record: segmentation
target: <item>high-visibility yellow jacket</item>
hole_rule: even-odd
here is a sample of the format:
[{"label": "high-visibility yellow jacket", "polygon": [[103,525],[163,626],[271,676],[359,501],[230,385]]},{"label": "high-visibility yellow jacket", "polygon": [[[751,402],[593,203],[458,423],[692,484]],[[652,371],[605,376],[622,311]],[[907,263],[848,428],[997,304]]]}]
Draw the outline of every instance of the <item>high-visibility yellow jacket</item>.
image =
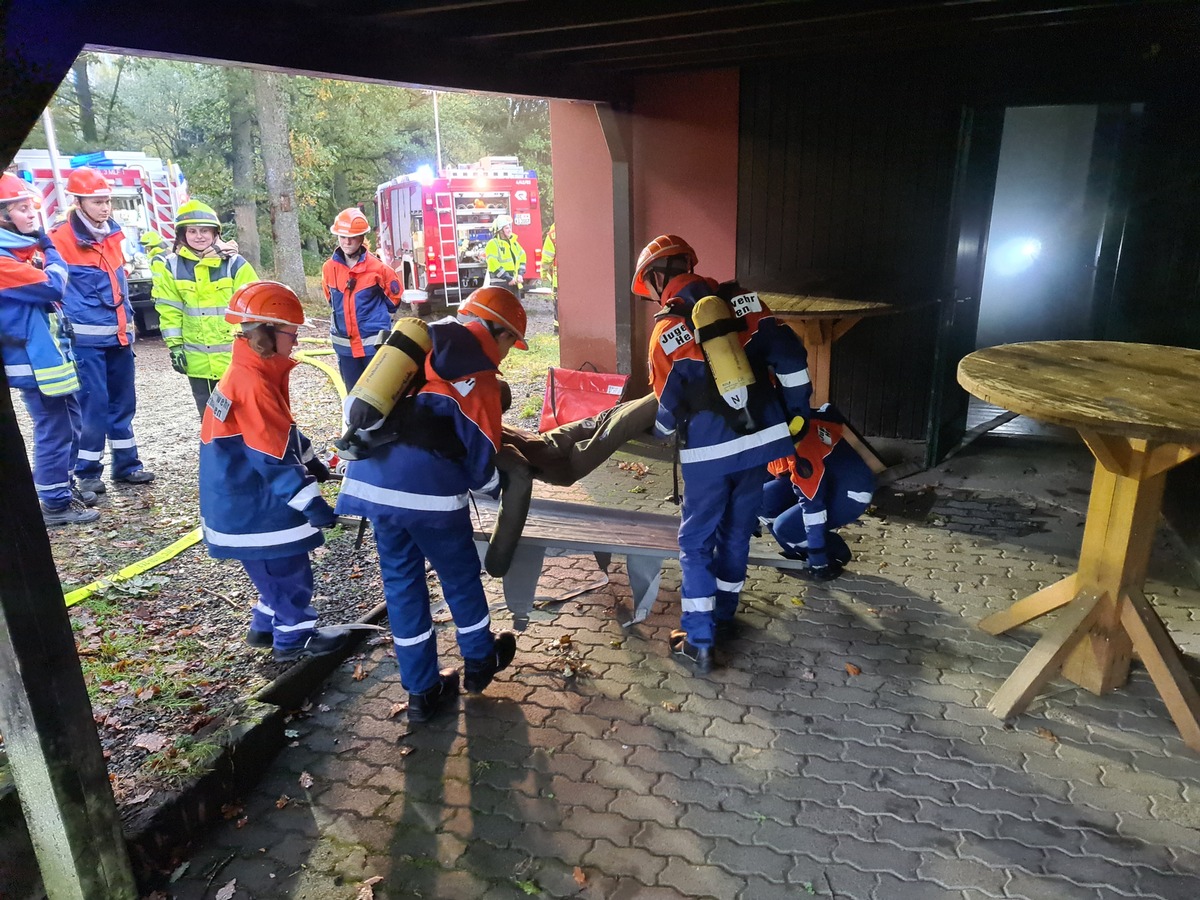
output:
[{"label": "high-visibility yellow jacket", "polygon": [[199,256],[187,246],[181,246],[178,251],[166,257],[164,271],[154,276],[153,295],[163,338],[169,348],[182,347],[185,351],[187,375],[194,378],[219,379],[230,365],[233,335],[238,326],[227,323],[224,317],[231,297],[237,289],[259,279],[253,268],[243,257]]},{"label": "high-visibility yellow jacket", "polygon": [[498,284],[513,280],[517,277],[523,277],[526,266],[526,254],[515,235],[506,240],[498,235],[490,239],[485,248],[489,284]]},{"label": "high-visibility yellow jacket", "polygon": [[557,291],[558,269],[556,262],[556,247],[554,225],[547,233],[542,249],[541,258],[541,278],[545,279],[549,273],[552,288]]}]

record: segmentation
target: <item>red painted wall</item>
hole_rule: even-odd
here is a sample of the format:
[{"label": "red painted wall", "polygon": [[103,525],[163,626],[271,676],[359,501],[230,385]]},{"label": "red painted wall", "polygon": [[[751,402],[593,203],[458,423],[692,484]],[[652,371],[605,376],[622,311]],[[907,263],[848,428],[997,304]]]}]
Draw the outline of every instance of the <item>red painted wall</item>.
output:
[{"label": "red painted wall", "polygon": [[[699,271],[721,280],[733,277],[736,255],[739,75],[735,69],[696,73],[647,76],[639,80],[630,117],[633,258],[657,233],[674,232],[688,240],[700,256]],[[559,303],[562,366],[576,367],[586,360],[612,372],[616,363],[611,160],[594,107],[586,103],[551,102],[551,122],[555,207],[560,264]],[[631,352],[636,380],[644,384],[646,347],[654,305],[646,301],[642,320],[634,323]]]},{"label": "red painted wall", "polygon": [[589,361],[601,371],[616,372],[615,324],[616,310],[613,294],[613,226],[611,161],[594,104],[551,100],[550,108],[555,205],[556,247],[559,270],[560,359],[563,367],[576,368]]}]

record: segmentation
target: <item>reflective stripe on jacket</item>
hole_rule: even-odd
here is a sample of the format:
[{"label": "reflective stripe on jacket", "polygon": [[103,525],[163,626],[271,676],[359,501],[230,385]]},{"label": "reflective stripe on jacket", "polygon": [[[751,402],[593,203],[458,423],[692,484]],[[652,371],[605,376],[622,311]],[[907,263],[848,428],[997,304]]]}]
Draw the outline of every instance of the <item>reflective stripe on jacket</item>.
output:
[{"label": "reflective stripe on jacket", "polygon": [[485,248],[487,263],[488,274],[493,277],[506,273],[510,278],[524,274],[526,265],[526,255],[515,234],[506,241],[497,236],[489,240]]},{"label": "reflective stripe on jacket", "polygon": [[340,355],[362,358],[372,356],[380,342],[380,334],[390,330],[392,313],[398,308],[402,288],[394,270],[365,249],[353,267],[347,266],[345,255],[339,247],[323,265],[322,277],[324,293],[332,311],[330,331],[335,351]]},{"label": "reflective stripe on jacket", "polygon": [[171,348],[182,347],[185,351],[188,377],[218,380],[230,366],[233,335],[240,330],[225,321],[224,315],[233,293],[239,288],[258,279],[253,267],[242,257],[199,256],[186,245],[165,258],[164,270],[154,278],[153,295],[164,341]]},{"label": "reflective stripe on jacket", "polygon": [[65,311],[73,326],[77,343],[81,346],[105,347],[132,344],[134,337],[134,317],[128,294],[124,264],[123,233],[116,221],[108,220],[109,232],[101,242],[96,242],[81,220],[79,210],[73,210],[67,220],[50,232],[50,237],[68,268],[69,278],[64,298]]},{"label": "reflective stripe on jacket", "polygon": [[236,340],[232,364],[215,391],[226,403],[216,404],[224,418],[218,418],[211,400],[202,422],[199,470],[201,520],[210,555],[217,558],[268,559],[304,553],[324,542],[320,530],[310,524],[302,511],[320,494],[319,487],[303,463],[313,457],[312,445],[294,424],[289,406],[288,378],[295,361],[277,355],[266,360],[255,355],[245,340]]}]

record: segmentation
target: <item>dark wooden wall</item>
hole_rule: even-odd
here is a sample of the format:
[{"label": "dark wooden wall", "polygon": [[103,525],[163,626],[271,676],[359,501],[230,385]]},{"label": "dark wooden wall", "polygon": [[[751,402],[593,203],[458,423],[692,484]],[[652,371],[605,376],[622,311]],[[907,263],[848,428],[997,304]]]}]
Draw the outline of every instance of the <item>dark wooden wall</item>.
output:
[{"label": "dark wooden wall", "polygon": [[866,434],[917,439],[924,438],[937,317],[934,305],[942,284],[960,110],[934,87],[894,72],[866,73],[832,67],[810,72],[790,64],[742,69],[737,275],[745,285],[763,290],[885,301],[897,305],[897,315],[862,322],[835,346],[832,399]]}]

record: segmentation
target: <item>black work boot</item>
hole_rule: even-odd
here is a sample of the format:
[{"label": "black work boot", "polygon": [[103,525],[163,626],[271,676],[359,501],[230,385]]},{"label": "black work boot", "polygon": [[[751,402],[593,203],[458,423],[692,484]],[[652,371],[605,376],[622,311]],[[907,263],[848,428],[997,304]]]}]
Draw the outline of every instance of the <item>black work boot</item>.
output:
[{"label": "black work boot", "polygon": [[409,693],[408,719],[410,723],[425,723],[452,704],[459,694],[459,675],[456,669],[444,669],[439,674],[439,682],[432,688],[421,693]]},{"label": "black work boot", "polygon": [[680,630],[676,630],[669,635],[669,644],[673,655],[676,660],[696,674],[704,675],[711,672],[715,664],[713,648],[709,646],[695,646],[687,638],[687,632]]},{"label": "black work boot", "polygon": [[493,654],[489,657],[482,659],[464,659],[464,688],[470,693],[480,693],[491,683],[496,673],[508,667],[515,655],[516,645],[515,634],[507,631],[496,636]]},{"label": "black work boot", "polygon": [[278,662],[288,662],[332,654],[342,650],[348,641],[349,633],[335,626],[315,629],[303,643],[284,649],[277,647],[273,648],[273,661]]}]

